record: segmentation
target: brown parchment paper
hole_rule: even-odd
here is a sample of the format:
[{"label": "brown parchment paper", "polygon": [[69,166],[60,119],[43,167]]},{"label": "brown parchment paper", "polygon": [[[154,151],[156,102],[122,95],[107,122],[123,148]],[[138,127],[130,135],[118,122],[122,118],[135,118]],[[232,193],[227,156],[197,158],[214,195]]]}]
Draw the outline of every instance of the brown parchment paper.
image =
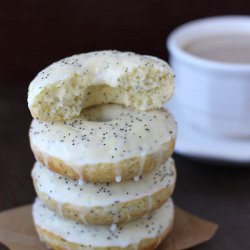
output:
[{"label": "brown parchment paper", "polygon": [[[11,250],[47,250],[39,240],[34,228],[31,215],[31,205],[25,206],[9,210],[0,213],[0,242],[7,246]],[[218,227],[216,224],[210,222],[197,217],[188,213],[180,208],[176,207],[174,226],[172,231],[158,248],[158,250],[177,250],[186,249],[206,241],[212,238],[216,231]]]}]

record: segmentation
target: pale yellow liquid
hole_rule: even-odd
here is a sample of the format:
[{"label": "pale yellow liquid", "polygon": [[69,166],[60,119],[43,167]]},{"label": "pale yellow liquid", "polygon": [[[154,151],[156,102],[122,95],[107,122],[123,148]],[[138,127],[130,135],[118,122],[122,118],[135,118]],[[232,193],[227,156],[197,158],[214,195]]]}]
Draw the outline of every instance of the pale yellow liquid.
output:
[{"label": "pale yellow liquid", "polygon": [[230,63],[250,64],[250,34],[230,34],[226,34],[216,35],[207,37],[199,40],[196,40],[188,44],[184,48],[184,50],[196,56],[207,59],[215,61]]}]

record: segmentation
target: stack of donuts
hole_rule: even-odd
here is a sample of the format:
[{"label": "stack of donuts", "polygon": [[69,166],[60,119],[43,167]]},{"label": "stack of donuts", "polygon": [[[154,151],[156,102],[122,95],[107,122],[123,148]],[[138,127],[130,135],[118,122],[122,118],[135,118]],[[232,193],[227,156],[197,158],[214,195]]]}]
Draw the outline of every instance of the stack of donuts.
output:
[{"label": "stack of donuts", "polygon": [[46,68],[37,75],[29,86],[28,103],[33,119],[29,133],[31,147],[36,159],[32,172],[33,183],[38,197],[33,204],[33,218],[38,235],[48,248],[57,250],[114,249],[155,249],[173,227],[174,207],[171,197],[176,182],[176,171],[172,156],[176,137],[176,124],[171,114],[161,107],[172,97],[174,90],[174,75],[167,63],[155,57],[138,55],[130,52],[108,51],[99,51],[72,56],[54,63]]}]

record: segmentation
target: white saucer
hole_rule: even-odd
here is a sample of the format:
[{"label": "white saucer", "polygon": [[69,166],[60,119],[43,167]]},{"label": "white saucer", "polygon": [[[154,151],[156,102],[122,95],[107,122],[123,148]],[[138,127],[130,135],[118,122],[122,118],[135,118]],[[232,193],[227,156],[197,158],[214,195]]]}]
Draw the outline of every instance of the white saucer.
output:
[{"label": "white saucer", "polygon": [[178,124],[178,131],[175,152],[184,155],[192,157],[204,159],[226,161],[244,163],[250,163],[250,139],[234,138],[227,138],[206,133],[206,131],[201,130],[198,128],[189,124],[183,117],[180,110],[171,101],[169,106],[168,104],[168,109],[172,112]]}]

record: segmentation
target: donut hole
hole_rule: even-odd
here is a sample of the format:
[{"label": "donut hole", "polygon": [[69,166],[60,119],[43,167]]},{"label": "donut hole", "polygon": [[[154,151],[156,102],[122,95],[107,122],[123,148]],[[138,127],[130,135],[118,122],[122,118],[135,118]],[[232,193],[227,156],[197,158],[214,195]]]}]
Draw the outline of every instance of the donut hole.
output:
[{"label": "donut hole", "polygon": [[109,117],[105,117],[101,115],[99,117],[95,117],[93,118],[92,116],[92,119],[88,119],[88,121],[95,122],[100,122],[100,123],[113,121],[113,119]]},{"label": "donut hole", "polygon": [[129,101],[128,91],[127,93],[123,88],[119,87],[110,87],[109,85],[103,84],[99,84],[101,85],[91,86],[87,87],[85,91],[84,90],[83,95],[82,97],[84,101],[82,104],[82,109],[84,109],[88,107],[94,106],[102,104],[108,104],[112,103],[123,104],[128,105]]},{"label": "donut hole", "polygon": [[[104,105],[99,105],[85,109],[82,113],[85,119],[91,122],[99,122],[101,123],[114,121],[122,112],[123,107],[122,105],[114,104],[106,104]],[[107,110],[107,105],[109,106]]]}]

